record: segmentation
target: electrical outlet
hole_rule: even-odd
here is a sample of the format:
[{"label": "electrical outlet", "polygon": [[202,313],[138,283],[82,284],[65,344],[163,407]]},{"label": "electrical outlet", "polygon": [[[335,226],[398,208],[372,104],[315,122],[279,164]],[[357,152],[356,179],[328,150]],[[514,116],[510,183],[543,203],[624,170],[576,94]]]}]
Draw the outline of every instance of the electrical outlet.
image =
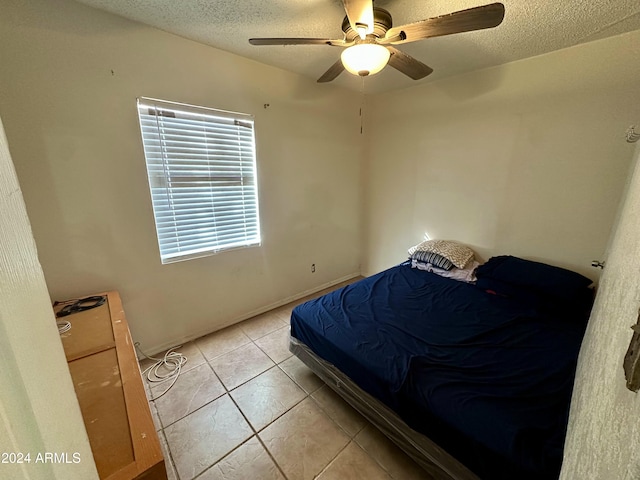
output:
[{"label": "electrical outlet", "polygon": [[316,269],[315,264],[314,262],[312,265],[311,263],[311,272],[314,273],[315,273]]}]

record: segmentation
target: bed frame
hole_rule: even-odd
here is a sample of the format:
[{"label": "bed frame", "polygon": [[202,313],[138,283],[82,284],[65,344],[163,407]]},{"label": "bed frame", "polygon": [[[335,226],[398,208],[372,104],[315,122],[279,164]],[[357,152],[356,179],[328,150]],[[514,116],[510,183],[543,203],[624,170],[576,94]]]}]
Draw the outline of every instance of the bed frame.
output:
[{"label": "bed frame", "polygon": [[319,357],[306,345],[290,335],[289,349],[296,356],[330,387],[407,454],[436,480],[480,480],[478,477],[430,439],[412,429],[395,413],[381,402],[362,390],[347,376],[330,363]]}]

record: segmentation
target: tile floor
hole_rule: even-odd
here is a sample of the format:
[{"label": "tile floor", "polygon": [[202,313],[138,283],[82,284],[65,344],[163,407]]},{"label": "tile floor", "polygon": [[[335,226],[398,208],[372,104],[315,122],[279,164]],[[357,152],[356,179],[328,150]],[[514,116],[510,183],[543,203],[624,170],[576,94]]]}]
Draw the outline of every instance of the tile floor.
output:
[{"label": "tile floor", "polygon": [[[189,358],[173,389],[150,404],[164,453],[169,480],[256,480],[359,479],[426,480],[432,478],[329,388],[288,350],[289,318],[292,308],[304,299],[187,343],[178,350]],[[166,390],[166,383],[153,383],[146,391],[154,397]],[[140,364],[143,369],[152,362],[144,359]]]}]

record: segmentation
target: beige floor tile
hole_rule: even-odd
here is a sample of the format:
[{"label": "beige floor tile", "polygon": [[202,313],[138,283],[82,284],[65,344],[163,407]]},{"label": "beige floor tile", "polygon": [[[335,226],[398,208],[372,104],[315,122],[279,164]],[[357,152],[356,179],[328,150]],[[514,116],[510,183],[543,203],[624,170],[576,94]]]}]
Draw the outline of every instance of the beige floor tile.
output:
[{"label": "beige floor tile", "polygon": [[311,480],[326,467],[329,463],[348,443],[349,439],[319,408],[312,399],[306,399],[265,428],[259,435],[265,445],[289,480]]},{"label": "beige floor tile", "polygon": [[[196,367],[204,363],[205,359],[196,344],[192,341],[171,350],[186,356],[187,360],[183,366],[181,371],[186,371]],[[159,360],[144,359],[140,361],[141,372],[144,372],[148,368],[164,358],[166,351],[150,356]],[[158,376],[163,377],[170,373],[173,369],[173,365],[171,363],[167,364],[160,364],[156,371]],[[156,382],[150,382],[148,379],[148,373],[143,373],[143,379],[152,386],[162,382],[160,381]]]},{"label": "beige floor tile", "polygon": [[391,441],[376,428],[372,425],[368,425],[353,439],[391,475],[394,480],[433,480],[431,476],[423,469],[418,465]]},{"label": "beige floor tile", "polygon": [[265,313],[241,322],[240,325],[244,333],[253,340],[255,340],[283,327],[286,323],[283,317],[276,312],[270,311]]},{"label": "beige floor tile", "polygon": [[278,314],[284,322],[288,325],[290,324],[291,313],[293,309],[297,304],[297,302],[293,302],[284,305],[273,310],[273,312]]},{"label": "beige floor tile", "polygon": [[154,401],[151,401],[152,395],[150,388],[147,397],[150,401],[149,402],[149,406],[156,431],[158,431],[162,429],[162,424]]},{"label": "beige floor tile", "polygon": [[323,293],[321,292],[317,292],[308,295],[304,297],[297,300],[298,304],[299,305],[305,303],[309,301],[317,298],[323,295]]},{"label": "beige floor tile", "polygon": [[143,386],[145,390],[145,393],[148,399],[150,400],[152,397],[149,383],[145,381],[143,381]]},{"label": "beige floor tile", "polygon": [[227,389],[230,390],[242,384],[258,375],[273,366],[274,364],[265,353],[252,343],[250,343],[224,355],[217,357],[210,361],[210,364]]},{"label": "beige floor tile", "polygon": [[198,478],[198,480],[285,480],[283,476],[258,439],[254,436],[238,448],[222,459]]},{"label": "beige floor tile", "polygon": [[335,286],[331,287],[329,287],[324,289],[317,292],[313,295],[313,298],[317,298],[325,295],[332,292],[332,291],[336,290],[341,287]]},{"label": "beige floor tile", "polygon": [[278,367],[273,367],[232,391],[231,395],[236,402],[242,412],[256,430],[260,430],[305,398],[306,393],[301,389],[284,373]]},{"label": "beige floor tile", "polygon": [[178,478],[175,467],[172,460],[169,447],[168,445],[163,431],[159,431],[158,435],[162,451],[165,463],[165,467],[167,474],[167,480],[178,480]]},{"label": "beige floor tile", "polygon": [[391,480],[391,477],[368,455],[355,443],[351,442],[317,478],[321,480]]},{"label": "beige floor tile", "polygon": [[[195,368],[181,373],[173,387],[154,401],[156,407],[163,426],[166,427],[185,416],[224,394],[225,389],[208,364],[205,363]],[[170,384],[164,382],[152,388],[152,394],[156,396],[162,394]]]},{"label": "beige floor tile", "polygon": [[355,282],[357,279],[351,279],[344,281],[330,287],[328,287],[319,291],[314,294],[313,293],[313,298],[316,298],[325,295],[341,288],[345,286]]},{"label": "beige floor tile", "polygon": [[316,298],[317,294],[311,294],[313,295],[308,295],[304,297],[298,299],[293,302],[292,303],[294,307],[307,302],[308,301],[313,298]]},{"label": "beige floor tile", "polygon": [[190,480],[211,466],[222,458],[228,453],[254,434],[228,395],[224,395],[173,424],[164,430],[178,474],[181,480]]},{"label": "beige floor tile", "polygon": [[190,369],[205,362],[205,359],[202,354],[198,347],[196,346],[195,341],[191,341],[182,345],[182,346],[175,349],[175,351],[184,355],[187,357],[187,362],[184,366],[184,368]]},{"label": "beige floor tile", "polygon": [[227,353],[249,343],[250,339],[246,336],[239,325],[233,325],[200,338],[194,341],[206,359],[211,360],[219,356]]},{"label": "beige floor tile", "polygon": [[295,306],[308,301],[322,296],[345,286],[356,282],[364,278],[364,277],[359,276],[354,278],[344,281],[330,287],[325,288],[316,292],[305,296],[291,303],[291,305]]},{"label": "beige floor tile", "polygon": [[352,407],[327,385],[324,385],[313,393],[311,396],[325,412],[331,418],[351,437],[353,437],[368,424],[367,420],[363,417]]},{"label": "beige floor tile", "polygon": [[293,356],[288,359],[280,363],[279,367],[303,389],[308,393],[312,393],[323,385],[325,383],[318,377],[301,361],[297,357]]},{"label": "beige floor tile", "polygon": [[289,350],[289,344],[290,328],[289,326],[285,326],[254,341],[254,343],[259,347],[276,363],[280,363],[293,355]]}]

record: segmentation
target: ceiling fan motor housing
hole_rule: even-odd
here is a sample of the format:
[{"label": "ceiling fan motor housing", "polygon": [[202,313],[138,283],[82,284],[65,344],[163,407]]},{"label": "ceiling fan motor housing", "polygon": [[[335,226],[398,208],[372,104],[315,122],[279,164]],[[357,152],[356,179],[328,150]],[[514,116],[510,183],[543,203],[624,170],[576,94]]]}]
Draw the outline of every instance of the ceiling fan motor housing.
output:
[{"label": "ceiling fan motor housing", "polygon": [[[380,8],[374,7],[374,27],[372,35],[378,38],[383,38],[388,30],[392,27],[392,15],[387,11]],[[345,35],[345,41],[357,41],[359,38],[359,33],[352,28],[348,18],[345,16],[341,28]]]}]

